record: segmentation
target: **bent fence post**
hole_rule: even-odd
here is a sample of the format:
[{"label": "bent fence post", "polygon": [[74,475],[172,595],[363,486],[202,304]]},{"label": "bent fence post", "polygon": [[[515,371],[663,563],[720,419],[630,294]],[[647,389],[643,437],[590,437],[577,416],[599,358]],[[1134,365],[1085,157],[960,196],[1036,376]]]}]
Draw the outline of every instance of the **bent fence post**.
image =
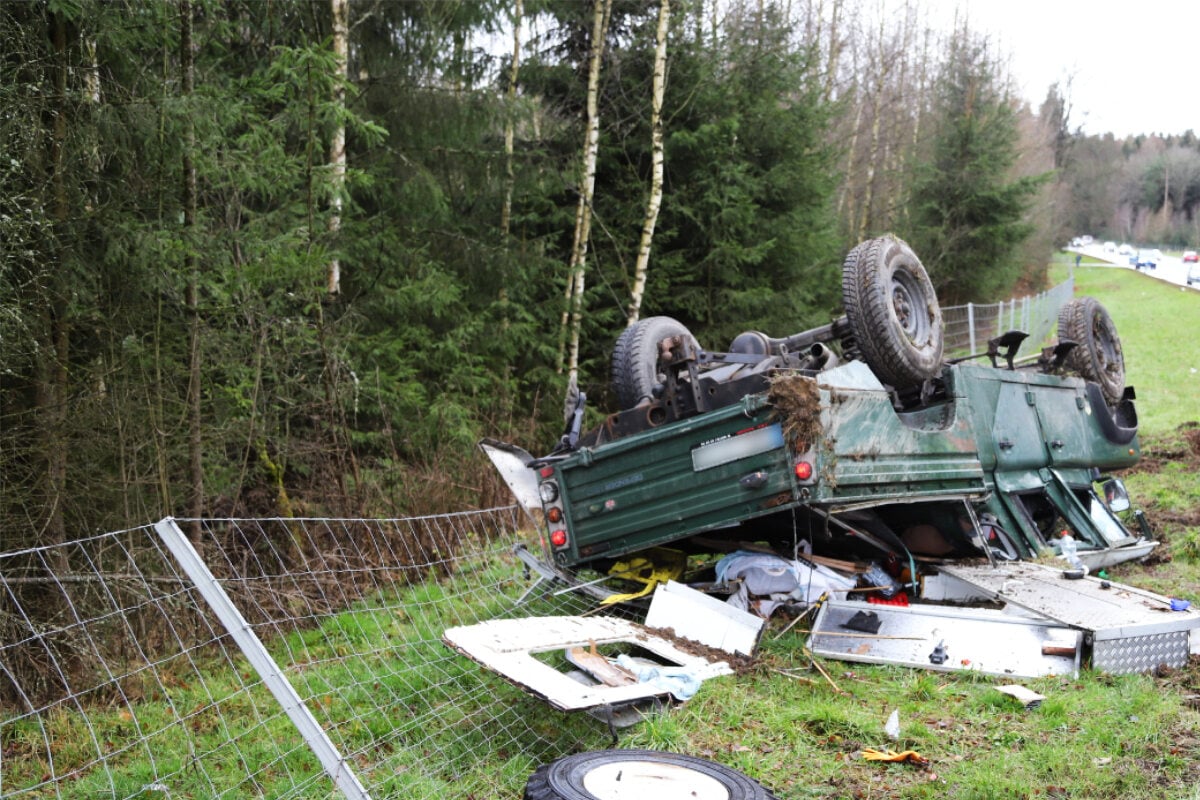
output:
[{"label": "bent fence post", "polygon": [[167,517],[154,524],[155,530],[244,654],[318,759],[324,770],[348,800],[371,800],[369,795],[348,763],[341,755],[267,650],[173,518]]}]

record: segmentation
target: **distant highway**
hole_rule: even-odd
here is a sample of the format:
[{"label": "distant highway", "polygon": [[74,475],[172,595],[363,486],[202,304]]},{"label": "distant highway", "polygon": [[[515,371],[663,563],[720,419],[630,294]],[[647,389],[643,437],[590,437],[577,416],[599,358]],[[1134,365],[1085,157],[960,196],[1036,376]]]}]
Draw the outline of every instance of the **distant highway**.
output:
[{"label": "distant highway", "polygon": [[[1162,281],[1186,287],[1186,280],[1190,265],[1183,263],[1179,257],[1163,255],[1162,260],[1154,270],[1140,270],[1143,274]],[[1114,252],[1104,252],[1103,243],[1094,243],[1085,246],[1068,248],[1068,252],[1078,253],[1088,257],[1109,262],[1112,266],[1126,268],[1131,270],[1136,269],[1129,262],[1128,256],[1122,256]],[[1193,290],[1200,291],[1200,286],[1192,286]]]}]

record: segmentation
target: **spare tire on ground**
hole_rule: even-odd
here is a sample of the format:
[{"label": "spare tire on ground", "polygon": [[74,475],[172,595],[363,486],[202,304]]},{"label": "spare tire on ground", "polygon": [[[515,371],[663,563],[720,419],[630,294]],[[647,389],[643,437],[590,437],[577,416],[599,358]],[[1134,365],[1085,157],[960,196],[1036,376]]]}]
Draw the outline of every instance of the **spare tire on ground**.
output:
[{"label": "spare tire on ground", "polygon": [[644,798],[651,800],[774,800],[774,795],[760,784],[742,773],[714,762],[681,754],[644,750],[608,750],[579,753],[562,758],[541,767],[529,778],[524,795],[525,800],[628,800]]},{"label": "spare tire on ground", "polygon": [[628,327],[617,340],[612,357],[612,384],[621,410],[633,408],[643,400],[652,397],[655,390],[665,379],[658,372],[658,343],[665,338],[680,335],[690,338],[694,348],[699,349],[699,344],[683,324],[670,317],[656,316],[639,320]]},{"label": "spare tire on ground", "polygon": [[941,312],[932,283],[919,259],[904,241],[891,235],[861,242],[845,258],[842,274],[843,301],[855,348],[880,381],[897,389],[911,388],[939,375],[942,367],[944,330]]},{"label": "spare tire on ground", "polygon": [[1114,323],[1104,306],[1094,298],[1086,296],[1072,299],[1061,307],[1058,318],[1058,338],[1073,341],[1079,345],[1068,354],[1065,363],[1068,368],[1088,381],[1098,384],[1108,405],[1115,406],[1121,401],[1125,388],[1125,376],[1122,346]]}]

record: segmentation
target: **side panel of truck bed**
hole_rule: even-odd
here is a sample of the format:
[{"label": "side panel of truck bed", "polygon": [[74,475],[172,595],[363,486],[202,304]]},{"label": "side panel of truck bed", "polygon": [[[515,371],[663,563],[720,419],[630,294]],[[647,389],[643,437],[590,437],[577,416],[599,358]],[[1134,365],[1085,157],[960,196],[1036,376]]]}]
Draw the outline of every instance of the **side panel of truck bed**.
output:
[{"label": "side panel of truck bed", "polygon": [[969,408],[963,403],[946,403],[920,412],[896,413],[888,393],[882,389],[821,386],[823,436],[819,444],[820,482],[812,498],[813,502],[841,505],[897,499],[921,499],[942,495],[982,493],[985,487]]}]

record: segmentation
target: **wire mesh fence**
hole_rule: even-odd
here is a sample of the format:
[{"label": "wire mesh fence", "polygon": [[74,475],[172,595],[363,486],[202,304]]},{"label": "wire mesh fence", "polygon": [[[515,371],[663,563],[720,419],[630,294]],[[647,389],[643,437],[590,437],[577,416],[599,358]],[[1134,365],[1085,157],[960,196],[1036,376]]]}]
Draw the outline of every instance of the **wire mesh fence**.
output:
[{"label": "wire mesh fence", "polygon": [[1019,353],[1024,356],[1035,354],[1039,347],[1053,339],[1056,333],[1058,310],[1073,297],[1074,283],[1073,276],[1057,286],[1035,295],[1015,298],[992,304],[971,304],[942,308],[945,340],[945,354],[949,359],[985,352],[989,340],[1011,330],[1019,330],[1029,334]]},{"label": "wire mesh fence", "polygon": [[[516,605],[533,580],[511,552],[519,537],[514,508],[401,520],[207,520],[195,548],[304,706],[368,797],[426,798],[517,795],[528,774],[544,760],[608,741],[606,731],[593,720],[558,713],[454,653],[440,642],[445,628],[502,616],[580,613],[587,605],[578,595],[538,596]],[[0,556],[2,638],[0,645],[0,797],[329,797],[333,784],[319,757],[270,688],[271,676],[262,676],[151,526]]]},{"label": "wire mesh fence", "polygon": [[[504,617],[585,613],[596,609],[583,595],[534,592],[536,578],[513,553],[524,537],[518,510],[510,508],[394,520],[283,519],[203,521],[194,542],[168,522],[0,554],[0,797],[72,798],[271,797],[281,798],[370,797],[432,798],[518,795],[527,777],[541,762],[609,742],[609,730],[589,717],[558,712],[451,651],[440,639],[446,628]],[[1034,346],[1052,337],[1059,307],[1074,293],[1071,280],[1033,297],[944,309],[947,357],[979,353],[990,339],[1012,329],[1025,330]]]}]

